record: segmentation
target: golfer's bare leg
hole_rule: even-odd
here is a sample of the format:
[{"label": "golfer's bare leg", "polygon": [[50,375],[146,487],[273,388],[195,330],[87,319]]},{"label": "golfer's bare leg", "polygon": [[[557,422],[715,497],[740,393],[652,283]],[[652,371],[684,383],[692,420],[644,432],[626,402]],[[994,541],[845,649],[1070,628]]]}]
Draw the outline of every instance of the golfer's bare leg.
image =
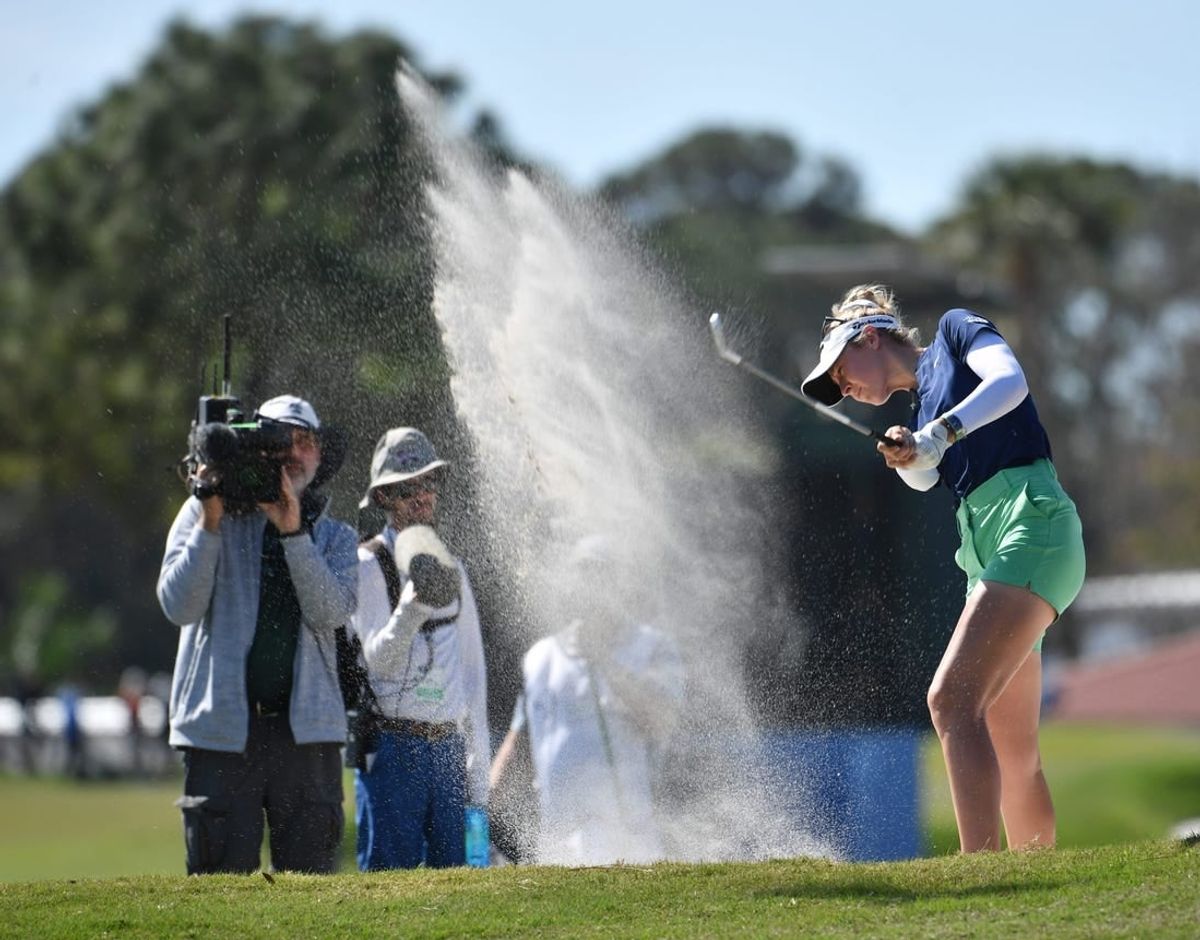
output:
[{"label": "golfer's bare leg", "polygon": [[1042,681],[1041,652],[1032,651],[988,711],[986,721],[998,761],[1001,780],[1001,812],[1009,849],[1054,846],[1056,837],[1054,808],[1042,768],[1038,739]]},{"label": "golfer's bare leg", "polygon": [[1027,657],[1032,646],[1056,615],[1048,603],[1022,588],[986,581],[980,582],[969,597],[930,688],[928,698],[931,717],[943,748],[963,853],[1000,848],[1001,771],[987,725],[986,714]]}]

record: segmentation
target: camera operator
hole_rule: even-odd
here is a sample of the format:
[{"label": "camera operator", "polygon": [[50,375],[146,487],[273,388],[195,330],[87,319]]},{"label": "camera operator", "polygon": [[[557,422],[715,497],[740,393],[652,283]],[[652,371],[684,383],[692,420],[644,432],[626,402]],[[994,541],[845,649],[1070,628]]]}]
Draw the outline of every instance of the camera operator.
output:
[{"label": "camera operator", "polygon": [[277,870],[331,873],[343,828],[340,746],[346,738],[346,722],[336,671],[335,630],[349,619],[357,600],[356,535],[350,527],[325,516],[326,499],[315,492],[340,468],[345,440],[321,424],[311,404],[288,394],[265,402],[255,416],[260,426],[285,427],[279,460],[280,490],[276,501],[226,506],[218,468],[202,464],[196,470],[193,495],[185,502],[170,531],[156,590],[165,616],[182,628],[171,689],[170,744],[184,751],[184,795],[178,802],[183,814],[188,874],[252,871],[259,867],[265,815],[270,835],[271,865]]},{"label": "camera operator", "polygon": [[432,528],[438,504],[438,485],[445,466],[425,434],[413,428],[393,428],[379,438],[372,461],[370,485],[360,507],[375,506],[387,515],[384,531],[359,547],[360,602],[352,623],[362,643],[370,682],[379,711],[376,749],[356,771],[357,859],[362,870],[463,865],[465,861],[465,806],[486,808],[490,750],[486,704],[486,674],[479,616],[465,568],[446,549]]}]

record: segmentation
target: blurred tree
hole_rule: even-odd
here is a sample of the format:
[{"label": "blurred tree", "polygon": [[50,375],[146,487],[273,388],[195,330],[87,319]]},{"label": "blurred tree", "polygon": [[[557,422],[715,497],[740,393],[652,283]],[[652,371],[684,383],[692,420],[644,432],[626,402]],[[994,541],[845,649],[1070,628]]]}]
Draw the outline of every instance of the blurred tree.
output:
[{"label": "blurred tree", "polygon": [[768,132],[754,133],[718,128],[700,130],[626,173],[614,175],[602,184],[601,197],[618,204],[629,218],[642,223],[696,211],[739,211],[761,213],[781,208],[787,184],[794,178],[801,156],[796,144],[783,135]]},{"label": "blurred tree", "polygon": [[[50,572],[64,584],[60,607],[81,622],[103,622],[107,604],[117,614],[116,640],[88,661],[110,681],[126,662],[159,667],[169,662],[176,638],[163,624],[152,592],[165,530],[184,493],[165,469],[181,455],[204,364],[218,359],[220,315],[234,314],[234,386],[249,407],[283,390],[310,396],[326,420],[349,428],[354,444],[333,490],[343,516],[357,503],[375,435],[387,425],[421,424],[462,467],[470,453],[454,419],[444,358],[430,307],[434,272],[423,192],[432,170],[395,96],[394,70],[412,51],[393,37],[368,31],[333,39],[314,26],[251,16],[216,34],[175,22],[136,76],[76,113],[61,137],[0,193],[0,599],[0,649],[11,648],[18,616],[31,602],[20,572]],[[1200,196],[1196,182],[1095,161],[1031,157],[996,161],[971,180],[957,208],[928,234],[927,247],[952,263],[1012,286],[1012,316],[1004,326],[1026,365],[1088,527],[1094,570],[1128,564],[1198,564],[1200,547],[1179,507],[1200,507],[1197,400],[1182,377],[1197,350]],[[605,182],[600,194],[639,225],[648,245],[696,296],[725,307],[754,309],[760,335],[739,337],[773,371],[790,374],[789,345],[800,309],[810,318],[829,304],[828,288],[763,278],[763,253],[782,246],[904,240],[861,213],[858,175],[837,158],[815,157],[778,133],[708,127]],[[797,414],[784,398],[750,383],[787,450],[780,485],[797,494],[793,522],[818,517],[830,492],[795,483],[824,459],[823,478],[863,502],[893,498],[872,492],[873,454],[851,457]],[[835,681],[821,695],[867,690],[884,706],[900,671],[861,660],[854,682]],[[499,167],[524,165],[493,114],[484,112],[466,126]],[[902,565],[877,552],[859,560],[877,593]],[[866,600],[836,601],[846,636],[861,637]],[[447,73],[425,77],[450,102],[458,96],[461,81]],[[854,538],[880,515],[871,504],[844,525]],[[830,533],[810,525],[797,559]],[[764,634],[767,651],[803,646]],[[467,493],[470,473],[452,478]]]},{"label": "blurred tree", "polygon": [[[1171,551],[1146,554],[1143,547],[1162,542],[1152,533],[1172,514],[1145,484],[1172,466],[1170,490],[1178,495],[1181,471],[1190,476],[1185,488],[1200,495],[1194,438],[1172,430],[1178,420],[1197,409],[1198,397],[1184,380],[1200,322],[1200,185],[1195,181],[1087,159],[1033,156],[993,161],[968,182],[959,207],[929,231],[928,247],[959,266],[999,279],[1011,289],[1010,315],[1003,327],[1023,363],[1056,449],[1056,458],[1080,504],[1088,536],[1090,569],[1094,573],[1165,563],[1173,567],[1200,564],[1194,538],[1178,542]],[[1192,471],[1183,471],[1177,459],[1191,457]]]},{"label": "blurred tree", "polygon": [[17,601],[11,611],[7,650],[0,648],[0,670],[44,689],[85,674],[92,659],[114,641],[117,631],[117,617],[104,605],[81,611],[69,596],[65,579],[53,571],[25,574],[18,588]]},{"label": "blurred tree", "polygon": [[[293,391],[313,400],[324,420],[350,429],[354,444],[334,489],[343,511],[357,503],[375,436],[388,424],[420,424],[445,439],[455,434],[445,361],[430,307],[433,268],[422,192],[431,171],[395,95],[395,69],[412,51],[394,38],[369,31],[332,39],[315,26],[251,16],[216,34],[175,21],[137,75],[76,112],[60,140],[23,170],[0,197],[0,456],[0,634],[9,627],[18,570],[60,570],[75,604],[98,608],[108,599],[122,613],[118,643],[93,665],[112,672],[128,661],[159,667],[169,662],[176,638],[162,627],[153,589],[163,538],[185,491],[165,469],[182,454],[204,363],[218,360],[221,314],[234,314],[234,389],[251,408],[270,395]],[[425,77],[448,100],[461,88],[454,74]],[[504,133],[490,116],[484,123],[498,150]]]},{"label": "blurred tree", "polygon": [[[761,272],[762,254],[774,247],[819,242],[856,242],[895,235],[890,229],[863,216],[859,204],[861,189],[857,174],[848,164],[835,157],[810,157],[797,142],[778,132],[712,127],[698,129],[658,154],[603,181],[597,193],[641,229],[649,246],[675,270],[679,281],[700,298],[723,307],[752,307],[756,319],[789,316],[807,298],[796,298],[794,291],[776,292]],[[781,350],[786,344],[764,344]]]},{"label": "blurred tree", "polygon": [[[769,386],[731,371],[728,381],[744,383],[744,392],[779,444],[783,460],[773,478],[763,482],[773,496],[771,521],[787,546],[771,572],[788,616],[746,623],[746,671],[762,717],[769,722],[831,724],[908,724],[925,722],[924,693],[944,641],[939,628],[952,621],[954,576],[926,552],[912,552],[911,545],[937,543],[945,529],[923,525],[917,497],[893,488],[871,448],[820,420]],[[861,213],[858,175],[837,157],[810,158],[795,142],[778,133],[717,128],[698,130],[645,162],[608,179],[599,194],[629,216],[696,299],[694,325],[701,330],[712,307],[734,311],[737,347],[771,372],[791,379],[796,374],[795,340],[802,336],[806,356],[817,336],[821,316],[835,297],[824,280],[764,276],[764,260],[776,249],[834,245],[850,250],[864,244],[905,242],[901,235]],[[912,593],[926,599],[918,611],[882,600]]]}]

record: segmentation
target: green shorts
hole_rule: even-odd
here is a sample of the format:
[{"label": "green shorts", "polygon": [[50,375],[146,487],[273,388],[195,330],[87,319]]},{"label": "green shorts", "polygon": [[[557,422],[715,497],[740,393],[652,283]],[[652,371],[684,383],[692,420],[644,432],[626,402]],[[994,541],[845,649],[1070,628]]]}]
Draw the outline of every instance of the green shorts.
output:
[{"label": "green shorts", "polygon": [[[1084,581],[1085,557],[1081,524],[1075,505],[1062,488],[1051,461],[1043,459],[1028,465],[1000,470],[960,501],[956,514],[961,543],[954,559],[967,575],[968,596],[981,579],[1023,587],[1047,601],[1060,616],[1078,594]],[[1041,649],[1040,638],[1034,649]]]}]

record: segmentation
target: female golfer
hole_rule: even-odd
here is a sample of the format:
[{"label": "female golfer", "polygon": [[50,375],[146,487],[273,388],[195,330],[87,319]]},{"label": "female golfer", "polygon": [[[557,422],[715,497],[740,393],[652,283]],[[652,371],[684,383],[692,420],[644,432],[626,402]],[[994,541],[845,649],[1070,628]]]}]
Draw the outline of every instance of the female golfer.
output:
[{"label": "female golfer", "polygon": [[830,406],[845,397],[880,406],[897,390],[915,391],[917,406],[910,427],[893,426],[885,433],[896,445],[878,444],[879,453],[910,487],[927,491],[940,480],[955,494],[961,544],[954,559],[967,575],[966,602],[928,693],[928,707],[943,750],[963,853],[999,848],[1001,817],[1010,848],[1054,845],[1054,809],[1042,769],[1037,737],[1041,688],[1041,640],[1044,632],[1075,598],[1082,584],[1085,565],[1081,526],[1075,506],[1057,481],[1048,440],[1016,358],[991,322],[965,309],[953,309],[943,315],[931,346],[920,347],[915,331],[903,326],[891,290],[878,284],[852,288],[826,319],[818,364],[802,385],[804,393]]}]

